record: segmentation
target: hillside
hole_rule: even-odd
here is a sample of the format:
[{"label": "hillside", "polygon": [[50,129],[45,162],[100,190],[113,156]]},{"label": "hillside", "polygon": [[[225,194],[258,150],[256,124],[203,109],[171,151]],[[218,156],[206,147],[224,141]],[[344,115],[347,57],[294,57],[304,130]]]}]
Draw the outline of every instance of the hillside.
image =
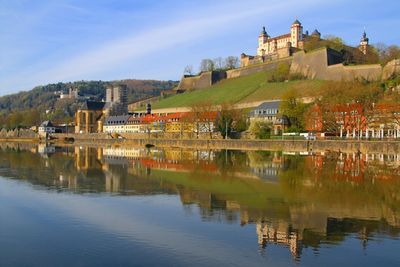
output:
[{"label": "hillside", "polygon": [[70,83],[64,83],[50,84],[43,86],[38,86],[31,90],[0,97],[0,115],[16,111],[21,111],[35,108],[41,113],[49,109],[55,109],[58,97],[56,93],[62,91],[66,93],[68,92],[69,88],[79,88],[79,94],[84,95],[96,100],[100,100],[105,98],[105,89],[107,84],[112,83],[120,83],[128,85],[128,102],[132,102],[144,98],[160,95],[162,90],[169,90],[173,88],[178,84],[174,81],[139,80],[123,80],[121,81],[113,81],[109,82],[101,81],[81,81]]},{"label": "hillside", "polygon": [[279,99],[286,91],[293,89],[298,91],[299,95],[304,97],[316,95],[315,94],[326,81],[310,80],[303,80],[280,82],[267,82],[270,72],[266,71],[237,78],[224,80],[208,88],[191,91],[161,100],[153,104],[153,108],[187,107],[197,103],[207,102],[214,104],[220,104],[225,102],[236,103],[243,103],[250,102],[273,99]]}]

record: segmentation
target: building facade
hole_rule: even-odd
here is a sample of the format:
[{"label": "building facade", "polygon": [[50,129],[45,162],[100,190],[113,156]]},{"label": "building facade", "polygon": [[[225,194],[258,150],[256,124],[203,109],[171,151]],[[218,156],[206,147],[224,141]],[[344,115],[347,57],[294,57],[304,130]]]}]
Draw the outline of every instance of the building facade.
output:
[{"label": "building facade", "polygon": [[45,121],[39,126],[38,131],[39,135],[42,136],[46,136],[47,134],[51,134],[56,132],[56,128],[55,127],[51,121]]},{"label": "building facade", "polygon": [[290,29],[290,33],[289,33],[274,37],[269,36],[264,26],[258,39],[257,56],[269,56],[277,54],[279,49],[284,49],[286,50],[293,47],[303,49],[303,27],[300,22],[296,19],[292,24]]},{"label": "building facade", "polygon": [[120,85],[109,85],[106,90],[106,102],[109,103],[109,115],[113,116],[118,115],[124,115],[128,114],[128,100],[127,96],[128,92],[127,86],[123,84],[118,84]]},{"label": "building facade", "polygon": [[103,132],[103,124],[107,110],[107,106],[105,102],[91,101],[85,101],[83,105],[79,108],[75,114],[75,133],[99,133]]},{"label": "building facade", "polygon": [[274,135],[279,135],[283,133],[287,129],[289,125],[289,121],[287,117],[283,114],[279,112],[280,104],[281,106],[281,101],[277,100],[278,101],[268,101],[264,102],[254,109],[249,115],[250,124],[258,122],[272,123],[271,124]]}]

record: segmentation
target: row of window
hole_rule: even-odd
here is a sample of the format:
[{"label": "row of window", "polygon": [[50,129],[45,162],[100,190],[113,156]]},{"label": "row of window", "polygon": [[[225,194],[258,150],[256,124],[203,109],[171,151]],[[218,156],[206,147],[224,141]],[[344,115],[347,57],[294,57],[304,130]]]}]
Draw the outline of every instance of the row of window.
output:
[{"label": "row of window", "polygon": [[263,109],[264,110],[259,109],[261,110],[255,110],[255,114],[257,115],[268,114],[276,114],[278,113],[278,109],[265,109],[267,110]]}]

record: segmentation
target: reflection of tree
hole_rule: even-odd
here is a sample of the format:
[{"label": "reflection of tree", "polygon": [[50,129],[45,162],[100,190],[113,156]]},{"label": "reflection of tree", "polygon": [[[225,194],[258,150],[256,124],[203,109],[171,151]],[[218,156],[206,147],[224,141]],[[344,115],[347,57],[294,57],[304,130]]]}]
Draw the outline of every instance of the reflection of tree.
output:
[{"label": "reflection of tree", "polygon": [[[108,191],[123,194],[178,194],[184,207],[197,205],[199,213],[203,220],[229,223],[252,224],[256,223],[259,228],[259,242],[262,247],[272,244],[285,245],[296,258],[304,247],[319,248],[324,242],[333,245],[342,243],[348,234],[356,234],[361,241],[361,245],[366,246],[370,237],[379,234],[399,236],[400,217],[399,174],[392,171],[400,165],[393,156],[370,158],[367,162],[364,155],[342,154],[312,155],[307,156],[289,155],[277,152],[257,152],[223,151],[215,152],[215,157],[208,153],[172,150],[168,151],[161,150],[142,156],[162,166],[171,166],[161,164],[174,164],[174,169],[153,168],[150,173],[146,171],[149,166],[141,164],[141,158],[129,159],[125,157],[111,156],[98,158],[101,151],[89,149],[89,154],[99,160],[92,169],[78,170],[74,159],[74,155],[63,149],[57,148],[55,153],[46,158],[19,147],[11,148],[3,147],[0,151],[0,166],[3,177],[15,177],[56,190],[63,189],[70,186],[66,181],[75,181],[69,189],[78,192],[99,192]],[[274,162],[280,165],[279,180],[275,182],[265,181],[254,176],[249,177],[237,174],[250,173],[250,166],[269,166]],[[211,169],[192,167],[200,164],[215,166]],[[191,168],[176,168],[182,162]]]}]

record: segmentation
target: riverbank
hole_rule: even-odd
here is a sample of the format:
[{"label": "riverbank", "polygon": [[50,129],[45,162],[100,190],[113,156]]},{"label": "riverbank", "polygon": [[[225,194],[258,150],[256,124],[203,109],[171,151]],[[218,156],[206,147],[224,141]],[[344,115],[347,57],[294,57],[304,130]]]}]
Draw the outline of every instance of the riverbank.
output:
[{"label": "riverbank", "polygon": [[[358,140],[255,140],[233,139],[224,140],[220,139],[167,139],[145,138],[113,139],[104,134],[79,135],[75,135],[56,134],[54,139],[47,142],[58,145],[65,144],[65,138],[73,138],[74,142],[68,142],[68,144],[95,146],[126,146],[143,147],[147,145],[151,145],[162,148],[174,147],[192,149],[202,149],[206,150],[210,149],[249,150],[291,151],[296,152],[314,152],[337,151],[353,153],[353,152],[368,153],[400,154],[400,141],[378,140],[374,141]],[[40,139],[30,138],[1,138],[0,142],[25,142],[38,143]]]},{"label": "riverbank", "polygon": [[108,136],[104,134],[92,135],[61,135],[56,135],[57,139],[51,141],[55,143],[63,143],[64,138],[74,138],[74,144],[80,145],[101,146],[115,145],[128,146],[143,147],[147,145],[152,145],[164,148],[173,147],[193,149],[218,149],[241,150],[260,150],[283,151],[303,152],[307,151],[312,152],[339,151],[343,152],[380,153],[395,154],[400,153],[400,141],[391,141],[387,140],[383,141],[349,140],[255,140],[233,139],[224,140],[220,139],[170,139],[140,138],[112,139]]}]

